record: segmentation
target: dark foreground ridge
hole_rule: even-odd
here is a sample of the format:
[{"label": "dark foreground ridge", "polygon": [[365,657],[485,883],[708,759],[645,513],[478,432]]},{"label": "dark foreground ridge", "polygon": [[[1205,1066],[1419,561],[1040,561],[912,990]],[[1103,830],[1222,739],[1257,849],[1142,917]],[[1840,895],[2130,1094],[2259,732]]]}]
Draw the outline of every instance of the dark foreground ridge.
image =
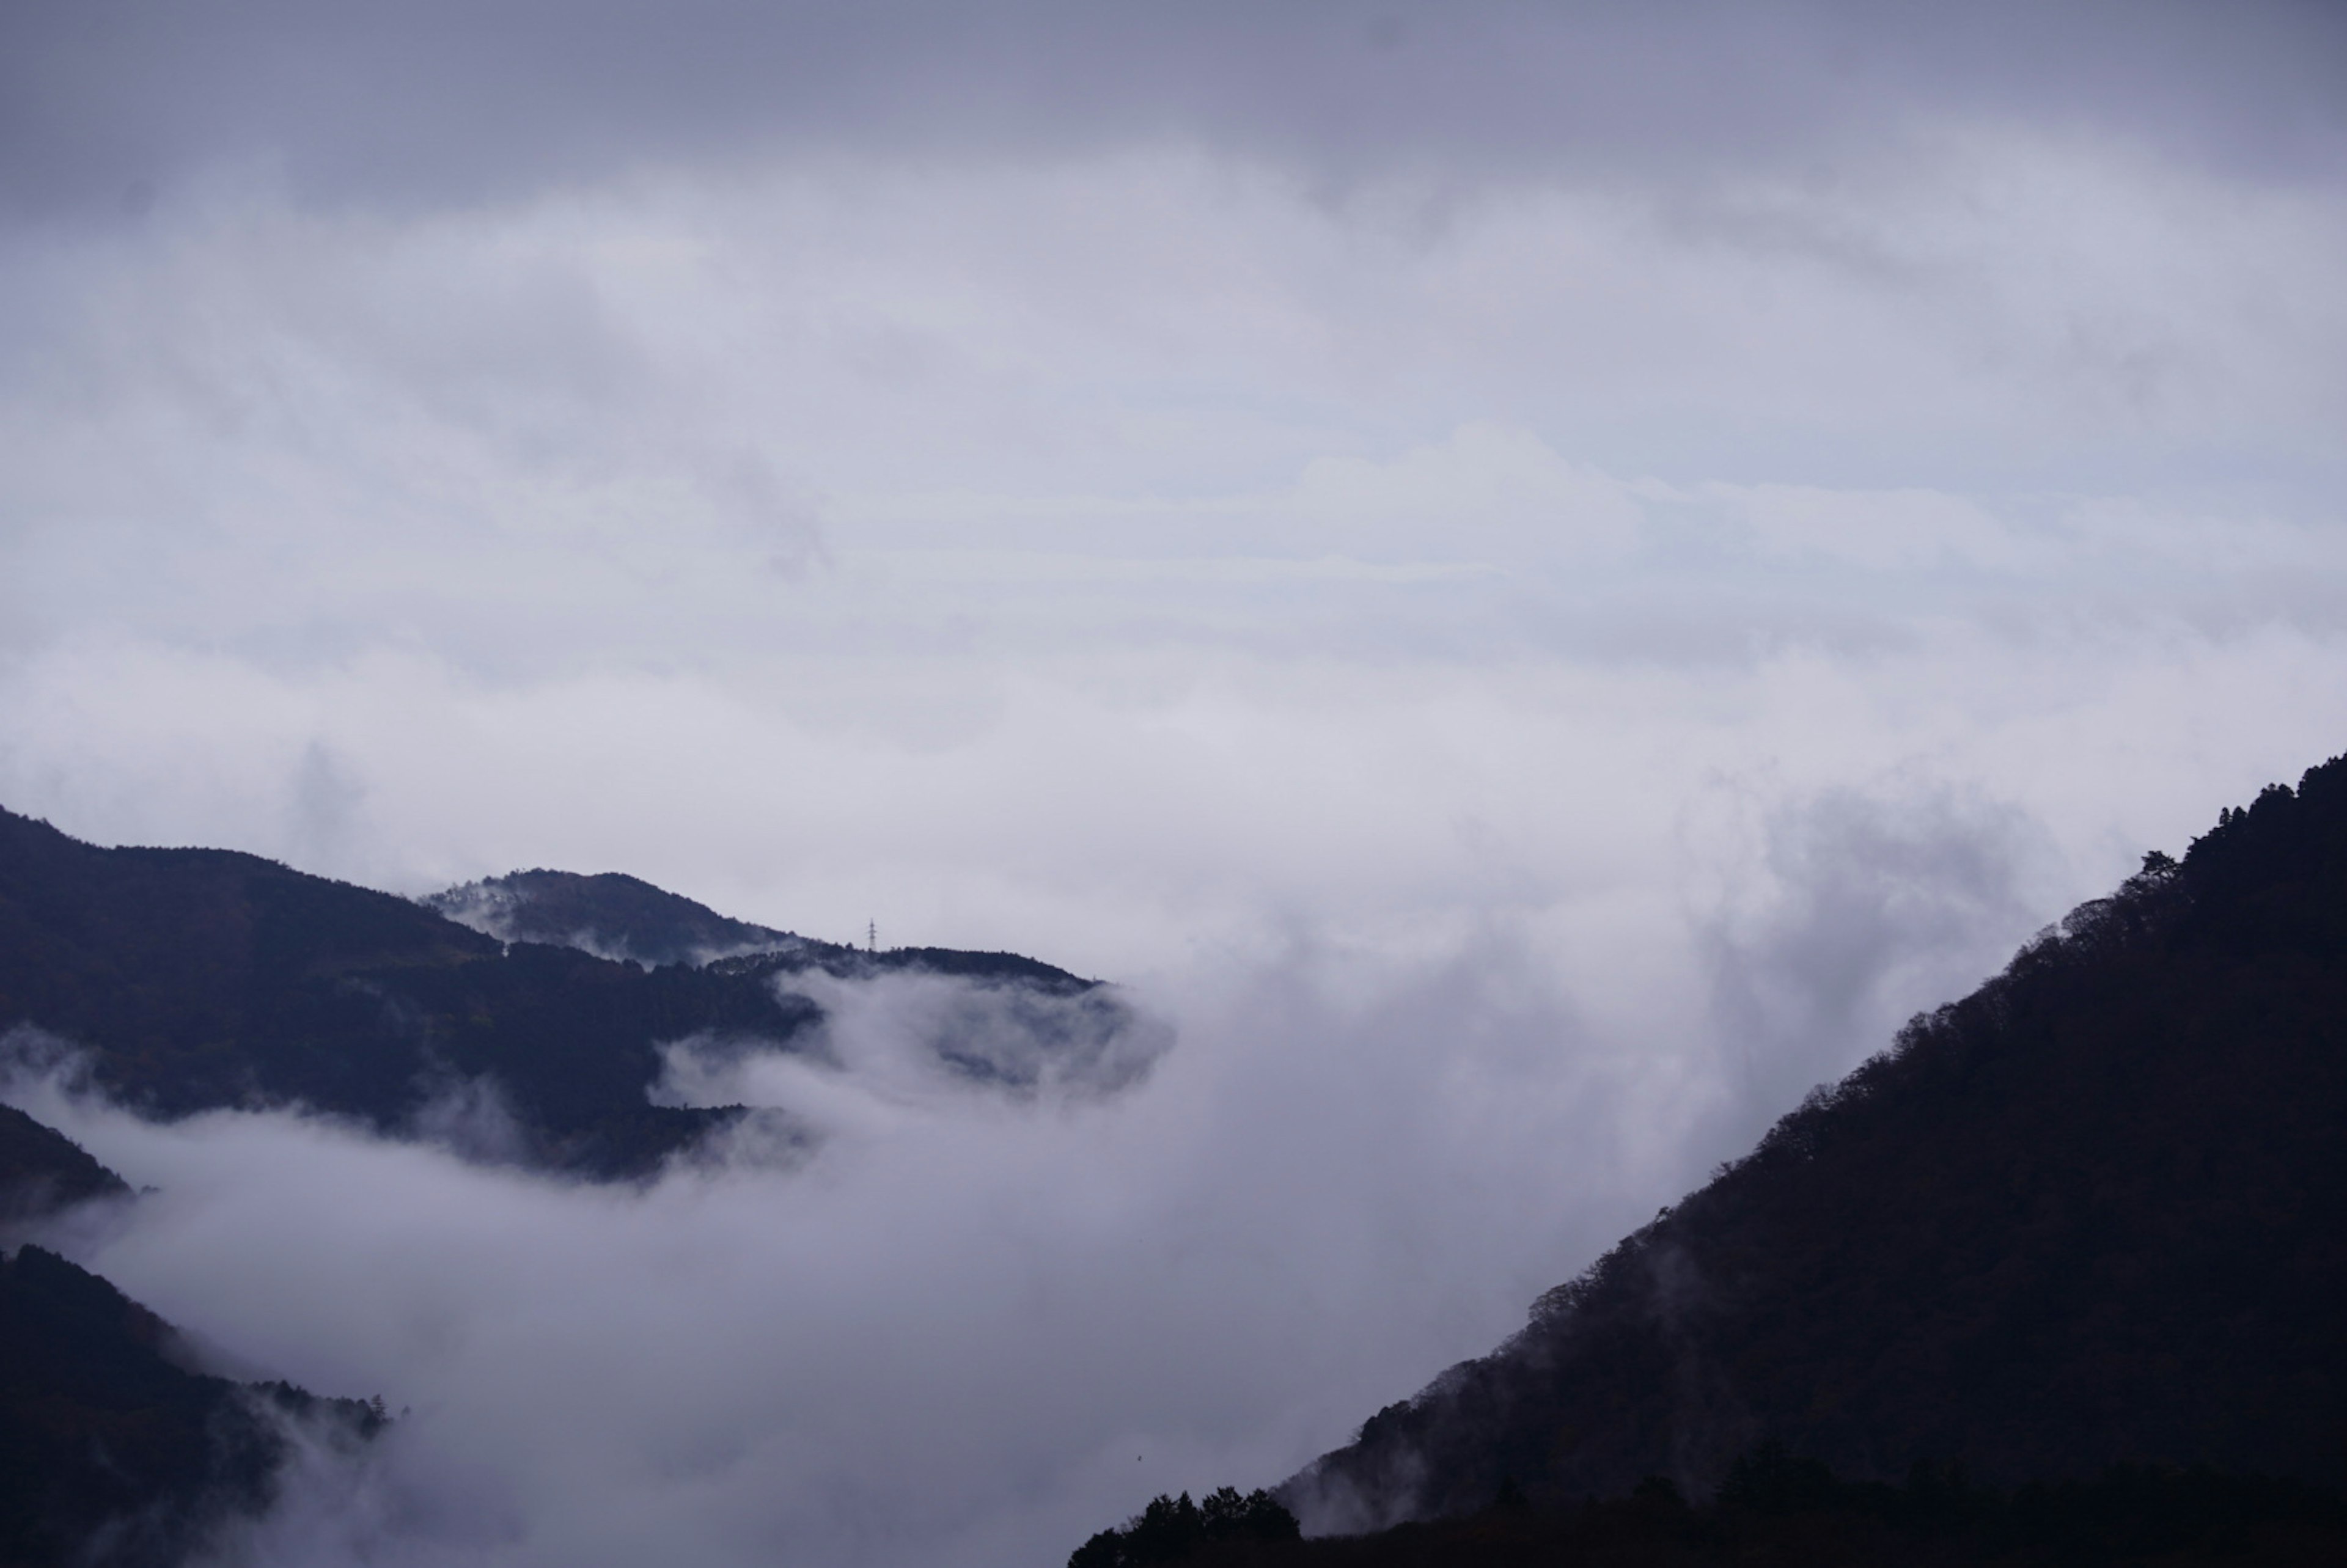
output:
[{"label": "dark foreground ridge", "polygon": [[261,1513],[271,1503],[299,1426],[311,1442],[348,1450],[373,1439],[387,1422],[379,1402],[322,1399],[285,1383],[239,1384],[192,1370],[170,1327],[104,1280],[36,1245],[26,1245],[0,1262],[0,1562],[15,1568],[102,1563],[111,1568],[159,1568],[180,1562],[228,1522]]},{"label": "dark foreground ridge", "polygon": [[[212,1545],[222,1528],[261,1514],[272,1503],[297,1440],[327,1451],[354,1452],[388,1424],[380,1401],[322,1399],[285,1382],[241,1384],[202,1374],[173,1329],[106,1281],[38,1245],[0,1254],[0,1563],[14,1568],[106,1564],[112,1568],[169,1568]],[[91,1201],[131,1201],[129,1185],[73,1142],[17,1109],[0,1106],[0,1245],[19,1242]]]},{"label": "dark foreground ridge", "polygon": [[66,1136],[12,1106],[0,1105],[0,1235],[15,1223],[36,1220],[61,1209],[94,1199],[128,1197],[131,1190],[121,1178]]},{"label": "dark foreground ridge", "polygon": [[[641,1178],[743,1114],[740,1108],[695,1109],[650,1103],[665,1042],[693,1038],[735,1049],[818,1050],[822,1006],[777,981],[814,968],[852,978],[891,969],[956,974],[1040,997],[1081,999],[1079,1009],[1027,1009],[1112,1066],[1130,1014],[1109,989],[1019,957],[918,949],[873,955],[733,921],[630,877],[533,872],[476,886],[469,917],[485,924],[479,889],[497,890],[515,940],[482,932],[408,899],[315,876],[252,856],[221,850],[91,846],[36,820],[0,810],[0,1034],[26,1024],[86,1054],[97,1086],[145,1113],[169,1118],[220,1107],[299,1105],[348,1118],[388,1135],[435,1135],[480,1155],[604,1179]],[[974,1058],[973,1076],[1019,1086],[1043,1070]],[[699,967],[663,956],[740,948],[742,940],[775,947]],[[948,1021],[936,1050],[948,1067],[961,1071]],[[1061,1044],[1045,1030],[1030,1055],[1046,1059]],[[10,1043],[20,1054],[39,1045],[21,1033]]]},{"label": "dark foreground ridge", "polygon": [[1772,1443],[1863,1484],[1896,1481],[1919,1461],[1960,1461],[1996,1486],[2095,1475],[2117,1463],[2209,1467],[2336,1488],[2347,1475],[2347,759],[2225,814],[2179,863],[2157,853],[2114,897],[2084,905],[1973,995],[1910,1023],[1894,1046],[1785,1117],[1753,1152],[1537,1304],[1528,1327],[1490,1357],[1454,1368],[1280,1489],[1311,1529],[1355,1530],[1478,1513],[1506,1486],[1549,1517],[1662,1476],[1690,1498],[1712,1497],[1756,1445]]},{"label": "dark foreground ridge", "polygon": [[1296,1517],[1264,1490],[1245,1495],[1225,1485],[1195,1504],[1186,1491],[1176,1497],[1159,1495],[1122,1527],[1099,1532],[1070,1556],[1068,1568],[1147,1568],[1197,1560],[1247,1562],[1301,1538]]},{"label": "dark foreground ridge", "polygon": [[1119,1536],[1120,1556],[1092,1556],[1102,1538],[1076,1552],[1068,1568],[1145,1568],[1179,1563],[1190,1568],[2329,1568],[2347,1559],[2347,1510],[2336,1496],[2303,1482],[2153,1467],[2116,1467],[2091,1480],[2029,1484],[2008,1490],[1975,1485],[1960,1467],[1917,1465],[1901,1484],[1843,1481],[1823,1465],[1765,1446],[1733,1466],[1717,1499],[1692,1506],[1667,1479],[1651,1478],[1620,1499],[1540,1510],[1504,1483],[1500,1498],[1470,1516],[1398,1525],[1371,1534],[1310,1539],[1199,1538],[1165,1555],[1150,1551],[1167,1532],[1143,1538],[1137,1527]]}]

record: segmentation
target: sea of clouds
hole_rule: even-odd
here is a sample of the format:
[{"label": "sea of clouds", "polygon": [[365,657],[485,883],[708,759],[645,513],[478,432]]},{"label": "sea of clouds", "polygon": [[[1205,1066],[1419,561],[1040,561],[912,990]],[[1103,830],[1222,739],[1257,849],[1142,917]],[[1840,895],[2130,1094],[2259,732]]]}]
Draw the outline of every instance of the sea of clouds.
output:
[{"label": "sea of clouds", "polygon": [[[1511,1332],[1534,1294],[1570,1274],[1737,1142],[1777,1090],[1846,1053],[2015,923],[2010,836],[1969,874],[1937,863],[1983,854],[1981,824],[1957,815],[1884,819],[1846,801],[1782,828],[1793,862],[1862,844],[1878,852],[1860,886],[1833,872],[1712,928],[1650,980],[1712,987],[1680,1009],[1621,992],[1590,1008],[1504,923],[1417,955],[1292,935],[1275,951],[1223,954],[1166,969],[1133,989],[1134,1072],[1007,1087],[946,1070],[936,1056],[940,1018],[989,1018],[995,1048],[1020,1030],[986,988],[920,975],[827,982],[825,1050],[700,1061],[688,1041],[671,1054],[671,1097],[740,1097],[789,1116],[788,1158],[753,1142],[688,1162],[646,1190],[576,1185],[286,1112],[223,1112],[157,1126],[78,1090],[68,1066],[18,1073],[7,1093],[149,1191],[126,1209],[59,1233],[73,1255],[169,1317],[223,1370],[384,1399],[402,1418],[367,1453],[308,1450],[274,1514],[217,1542],[221,1563],[1048,1563],[1160,1491],[1273,1483],[1433,1372]],[[1766,970],[1776,990],[1758,999],[1744,969]]]},{"label": "sea of clouds", "polygon": [[410,1412],[356,1469],[322,1450],[277,1516],[220,1553],[255,1563],[1046,1563],[1161,1490],[1272,1483],[1464,1355],[1920,1009],[1960,994],[2046,921],[2347,743],[2347,242],[2335,17],[2291,5],[1507,7],[737,6],[712,0],[653,25],[627,7],[127,6],[103,29],[31,5],[0,22],[1,93],[36,133],[0,138],[0,803],[97,842],[219,844],[411,895],[523,866],[628,871],[740,917],[821,938],[1018,951],[1118,982],[1149,1037],[1104,1073],[989,1091],[930,1071],[946,1032],[1027,1074],[1035,1021],[992,998],[915,980],[839,987],[830,1068],[675,1046],[660,1094],[765,1102],[793,1135],[629,1191],[576,1187],[276,1112],[150,1126],[37,1076],[11,1091],[152,1193],[75,1252],[231,1362]]}]

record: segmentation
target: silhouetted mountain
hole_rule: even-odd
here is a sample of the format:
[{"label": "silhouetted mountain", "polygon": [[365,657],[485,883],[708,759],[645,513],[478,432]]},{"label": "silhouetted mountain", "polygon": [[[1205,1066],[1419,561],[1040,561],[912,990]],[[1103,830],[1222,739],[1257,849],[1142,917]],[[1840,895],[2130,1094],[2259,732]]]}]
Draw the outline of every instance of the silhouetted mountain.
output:
[{"label": "silhouetted mountain", "polygon": [[380,1403],[321,1399],[286,1384],[240,1385],[190,1369],[170,1327],[98,1277],[36,1245],[0,1260],[0,1561],[16,1568],[103,1563],[112,1568],[159,1568],[179,1562],[220,1522],[265,1508],[290,1449],[289,1422],[305,1422],[319,1441],[354,1445],[372,1438],[385,1423]]},{"label": "silhouetted mountain", "polygon": [[1471,1515],[1508,1485],[1551,1511],[1663,1475],[1701,1497],[1718,1486],[1735,1457],[1768,1441],[1860,1481],[1893,1480],[1919,1460],[1960,1460],[1991,1481],[2092,1475],[2117,1460],[2196,1464],[2338,1484],[2347,1443],[2347,759],[2226,813],[2179,864],[2157,855],[2114,897],[2083,906],[1969,998],[1911,1022],[1893,1047],[1784,1118],[1753,1152],[1537,1304],[1529,1327],[1491,1356],[1454,1368],[1281,1490],[1311,1527],[1368,1529],[1402,1519]]},{"label": "silhouetted mountain", "polygon": [[219,1106],[299,1102],[395,1132],[488,1083],[516,1122],[517,1157],[606,1176],[639,1173],[729,1118],[726,1112],[654,1107],[644,1097],[661,1068],[654,1042],[703,1031],[789,1044],[818,1017],[816,1008],[747,979],[672,968],[648,972],[561,948],[497,942],[402,898],[302,874],[249,855],[202,849],[96,848],[20,815],[0,812],[0,1029],[30,1023],[87,1050],[97,1082],[128,1103],[166,1117]]},{"label": "silhouetted mountain", "polygon": [[130,1195],[128,1184],[71,1140],[15,1108],[0,1105],[0,1224],[33,1219],[74,1204],[97,1198]]},{"label": "silhouetted mountain", "polygon": [[[221,1106],[302,1104],[399,1135],[427,1132],[486,1154],[603,1177],[636,1177],[741,1114],[740,1109],[687,1109],[648,1102],[665,1066],[660,1046],[689,1038],[719,1050],[821,1050],[821,1005],[777,982],[813,969],[848,979],[898,972],[960,976],[982,986],[929,1015],[938,1061],[975,1080],[1020,1087],[1060,1068],[1083,1084],[1112,1088],[1146,1064],[1147,1053],[1128,1049],[1133,1015],[1110,989],[1017,956],[913,949],[875,954],[737,923],[631,878],[534,872],[475,887],[519,886],[507,913],[535,929],[563,929],[565,945],[499,940],[407,899],[309,876],[249,855],[210,849],[96,848],[34,820],[0,810],[0,1032],[29,1024],[86,1051],[97,1083],[125,1102],[166,1118]],[[570,943],[583,933],[650,952],[693,933],[772,936],[785,947],[701,968],[602,958]]]},{"label": "silhouetted mountain", "polygon": [[743,953],[794,949],[804,940],[790,933],[726,917],[704,906],[629,876],[533,869],[462,885],[425,897],[422,902],[448,917],[501,940],[566,946],[651,968],[677,963],[694,965]]},{"label": "silhouetted mountain", "polygon": [[421,902],[456,921],[504,941],[527,941],[564,946],[649,968],[678,963],[707,967],[727,974],[773,976],[817,969],[843,979],[912,970],[1038,987],[1065,996],[1091,989],[1099,984],[1021,955],[928,948],[859,948],[733,919],[693,901],[629,876],[535,869],[466,884],[427,897]]},{"label": "silhouetted mountain", "polygon": [[734,920],[631,876],[532,870],[462,886],[428,897],[425,903],[490,935],[555,941],[601,956],[648,965],[674,961],[698,964],[711,974],[755,981],[787,991],[815,973],[846,981],[928,975],[968,983],[948,999],[908,1009],[899,1020],[941,1065],[972,1081],[1015,1091],[1035,1089],[1048,1078],[1079,1091],[1111,1092],[1144,1073],[1161,1045],[1114,989],[1021,955],[920,947],[876,950],[817,939]]},{"label": "silhouetted mountain", "polygon": [[2093,1478],[1999,1489],[1975,1484],[1958,1467],[1919,1465],[1902,1484],[1844,1481],[1821,1464],[1765,1446],[1737,1462],[1717,1498],[1691,1504],[1668,1480],[1651,1478],[1623,1497],[1543,1510],[1512,1489],[1476,1513],[1356,1535],[1299,1540],[1175,1530],[1183,1508],[1161,1498],[1122,1531],[1101,1533],[1069,1557],[1069,1568],[2332,1568],[2347,1559],[2347,1508],[2337,1496],[2303,1482],[2170,1468],[2118,1465]]}]

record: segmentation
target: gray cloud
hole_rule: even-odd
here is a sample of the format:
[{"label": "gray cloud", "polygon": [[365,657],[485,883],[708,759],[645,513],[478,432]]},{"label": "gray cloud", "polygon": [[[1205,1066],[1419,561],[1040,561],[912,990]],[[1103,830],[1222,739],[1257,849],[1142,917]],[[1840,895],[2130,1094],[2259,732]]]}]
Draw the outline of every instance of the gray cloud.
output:
[{"label": "gray cloud", "polygon": [[1590,1253],[1683,1162],[1666,1116],[1626,1117],[1661,1066],[1608,1044],[1502,937],[1418,965],[1302,943],[1257,963],[1216,964],[1153,995],[1182,1033],[1151,1081],[1112,1099],[1030,1102],[918,1086],[894,1067],[920,1054],[928,1020],[918,999],[840,1010],[835,1028],[906,1036],[841,1042],[846,1073],[766,1085],[824,1133],[805,1159],[681,1170],[645,1194],[569,1187],[282,1116],[223,1113],[157,1128],[32,1077],[10,1091],[155,1192],[79,1254],[224,1354],[324,1389],[376,1391],[408,1416],[362,1466],[314,1454],[282,1511],[223,1560],[259,1563],[539,1564],[640,1562],[1012,1564],[1048,1561],[1160,1489],[1275,1480],[1423,1374],[1507,1331],[1532,1290]]},{"label": "gray cloud", "polygon": [[976,980],[915,968],[846,979],[817,969],[777,975],[772,983],[787,997],[805,997],[823,1009],[824,1021],[810,1039],[790,1052],[762,1050],[758,1042],[696,1035],[661,1044],[665,1071],[653,1093],[658,1103],[703,1107],[742,1105],[789,1112],[805,1093],[835,1102],[840,1092],[918,1101],[991,1094],[1024,1102],[1079,1102],[1104,1098],[1137,1087],[1173,1042],[1169,1028],[1105,985],[1071,993],[1014,981]]},{"label": "gray cloud", "polygon": [[1400,162],[1474,177],[1566,170],[1681,174],[1711,167],[1839,159],[1942,117],[2101,128],[2242,172],[2279,178],[2336,177],[2347,26],[2332,6],[2287,0],[2216,9],[2190,5],[1701,4],[1673,6],[1307,3],[1285,5],[862,5],[425,3],[392,8],[351,5],[32,2],[0,24],[0,187],[20,210],[134,207],[214,160],[279,162],[298,190],[326,201],[459,203],[608,173],[629,164],[862,147],[929,155],[987,149],[1014,155],[1172,137],[1343,179]]},{"label": "gray cloud", "polygon": [[[862,993],[863,1071],[681,1052],[670,1091],[768,1102],[739,1149],[634,1197],[584,1193],[277,1117],[148,1128],[61,1101],[56,1113],[163,1198],[75,1244],[131,1289],[251,1362],[417,1409],[373,1471],[333,1464],[246,1554],[264,1563],[630,1561],[1046,1562],[1160,1488],[1271,1480],[1520,1320],[1524,1303],[2030,930],[2347,734],[2338,427],[2347,404],[2337,8],[2319,5],[456,6],[14,5],[0,26],[0,800],[101,841],[226,844],[411,892],[530,865],[629,870],[735,915],[820,936],[1014,949],[1123,981],[1179,1034],[1144,1080],[1116,1032],[949,989]],[[1013,1078],[1038,1025],[1090,1039],[1111,1093],[967,1094],[928,1071],[938,1038],[972,1031]],[[494,1109],[456,1084],[430,1134],[494,1153]]]},{"label": "gray cloud", "polygon": [[1729,876],[1737,882],[1703,919],[1697,944],[1709,961],[1714,1013],[1727,1072],[1739,1081],[1719,1137],[1726,1143],[1747,1143],[1812,1085],[1836,1081],[1866,1055],[1883,1049],[1908,1015],[1968,992],[2011,957],[2014,934],[2052,895],[2060,855],[2041,825],[2009,804],[1911,784],[1871,793],[1846,787],[1765,808],[1758,856]]},{"label": "gray cloud", "polygon": [[[788,1121],[784,1135],[681,1169],[646,1193],[578,1188],[281,1115],[223,1113],[159,1128],[76,1094],[52,1047],[7,1091],[155,1194],[65,1237],[78,1255],[233,1360],[411,1412],[368,1459],[312,1451],[282,1511],[222,1548],[221,1563],[483,1568],[611,1562],[1010,1564],[1048,1561],[1159,1490],[1271,1481],[1348,1435],[1364,1416],[1517,1327],[1526,1307],[1827,1076],[2017,942],[2071,891],[2063,847],[2024,810],[1911,776],[1810,789],[1762,764],[1658,801],[1526,756],[1530,820],[1571,826],[1566,847],[1525,863],[1538,835],[1495,795],[1481,820],[1336,825],[1335,846],[1377,842],[1383,863],[1332,892],[1327,846],[1288,846],[1295,822],[1217,854],[1298,854],[1304,896],[1282,928],[1141,945],[1161,959],[1135,993],[1177,1036],[1148,1077],[1114,1093],[980,1093],[935,1070],[938,1040],[969,1023],[1016,1066],[1030,1017],[921,983],[835,987],[830,1062],[684,1060]],[[1197,851],[1180,845],[1104,890],[1112,911],[1163,897]],[[1051,824],[1097,883],[1110,861],[1062,812]],[[951,864],[918,844],[910,860],[934,884]],[[1278,889],[1280,868],[1254,864],[1244,894]],[[1330,791],[1317,814],[1362,808]],[[461,1143],[472,1124],[422,1129]]]}]

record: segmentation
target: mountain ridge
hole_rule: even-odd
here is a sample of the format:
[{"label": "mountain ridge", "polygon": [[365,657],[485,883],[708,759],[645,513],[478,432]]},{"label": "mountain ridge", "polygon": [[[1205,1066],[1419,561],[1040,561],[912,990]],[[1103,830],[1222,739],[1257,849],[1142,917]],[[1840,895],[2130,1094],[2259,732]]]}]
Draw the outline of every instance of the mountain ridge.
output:
[{"label": "mountain ridge", "polygon": [[458,923],[503,941],[526,941],[570,947],[650,968],[679,963],[699,968],[713,958],[794,948],[807,940],[792,933],[726,917],[704,905],[625,873],[582,874],[539,867],[476,880],[423,897],[416,901]]},{"label": "mountain ridge", "polygon": [[122,1568],[168,1568],[203,1546],[222,1528],[266,1512],[297,1442],[318,1441],[351,1453],[390,1424],[380,1400],[323,1398],[284,1381],[224,1378],[179,1330],[107,1280],[38,1242],[86,1204],[132,1201],[130,1185],[62,1133],[12,1106],[0,1109],[0,1561],[12,1568],[104,1563]]},{"label": "mountain ridge", "polygon": [[92,1200],[129,1197],[129,1184],[73,1141],[15,1107],[0,1104],[0,1232]]},{"label": "mountain ridge", "polygon": [[1772,1441],[1861,1481],[1893,1480],[1920,1460],[1959,1460],[1991,1480],[2087,1474],[2119,1460],[2204,1464],[2339,1485],[2347,1465],[2347,759],[2334,759],[2221,816],[2179,862],[2157,853],[2112,897],[2090,901],[2023,948],[2007,969],[1966,997],[1911,1021],[1893,1046],[1780,1120],[1755,1149],[1538,1302],[1525,1328],[1490,1355],[1456,1365],[1278,1489],[1311,1529],[1353,1531],[1477,1512],[1505,1488],[1551,1509],[1660,1476],[1706,1496],[1755,1445]]},{"label": "mountain ridge", "polygon": [[730,974],[784,975],[814,969],[844,979],[908,970],[1038,985],[1062,994],[1073,994],[1102,984],[1021,954],[933,947],[858,948],[736,919],[626,873],[573,873],[540,867],[462,884],[422,897],[417,902],[467,927],[502,941],[561,946],[646,968],[677,965]]},{"label": "mountain ridge", "polygon": [[[456,922],[424,903],[302,873],[255,856],[228,850],[94,846],[48,825],[0,808],[0,1032],[17,1052],[79,1051],[97,1087],[141,1113],[169,1118],[222,1107],[296,1106],[349,1118],[383,1134],[413,1138],[465,1120],[448,1108],[490,1105],[495,1139],[465,1145],[476,1154],[603,1180],[641,1180],[743,1119],[742,1107],[654,1103],[671,1043],[694,1040],[823,1057],[825,1007],[790,982],[809,968],[850,979],[880,974],[947,974],[1002,991],[1006,1005],[966,1021],[981,1031],[1034,1030],[1021,1066],[1006,1072],[987,1053],[955,1050],[956,1016],[942,1015],[935,1053],[944,1068],[981,1082],[1030,1086],[1055,1052],[1090,1052],[1111,1088],[1124,1071],[1112,1050],[1133,1016],[1108,988],[1021,957],[914,949],[878,954],[805,939],[714,964],[641,964],[556,943],[501,939]],[[725,917],[635,879],[535,873],[559,886],[589,924],[626,932],[646,907],[672,924],[681,910],[723,923]],[[624,895],[616,909],[580,894]],[[1056,1015],[1028,999],[1070,1001]]]},{"label": "mountain ridge", "polygon": [[0,1562],[32,1568],[104,1563],[111,1568],[165,1568],[183,1561],[226,1523],[266,1511],[294,1443],[289,1427],[299,1422],[344,1450],[371,1440],[390,1423],[380,1401],[323,1398],[284,1382],[237,1383],[198,1369],[173,1327],[107,1281],[40,1245],[26,1244],[0,1257]]}]

